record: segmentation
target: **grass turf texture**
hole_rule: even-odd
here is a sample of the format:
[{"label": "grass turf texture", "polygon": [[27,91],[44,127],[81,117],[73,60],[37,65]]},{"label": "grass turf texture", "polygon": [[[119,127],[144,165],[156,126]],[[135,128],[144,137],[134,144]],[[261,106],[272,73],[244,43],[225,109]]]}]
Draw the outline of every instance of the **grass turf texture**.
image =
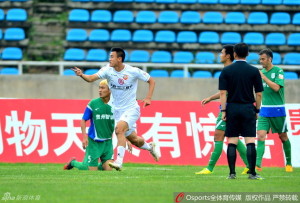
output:
[{"label": "grass turf texture", "polygon": [[40,200],[35,202],[101,202],[109,203],[112,202],[132,203],[141,202],[145,203],[150,202],[174,202],[173,197],[173,192],[268,192],[299,192],[300,172],[300,168],[294,168],[294,172],[290,173],[285,172],[284,168],[264,168],[260,174],[266,180],[248,180],[246,175],[240,175],[244,168],[237,167],[237,180],[227,180],[228,170],[228,166],[217,166],[213,174],[207,175],[196,175],[193,173],[200,170],[204,167],[194,166],[168,166],[137,164],[124,164],[122,172],[112,171],[81,171],[74,169],[68,171],[62,170],[63,164],[19,164],[0,163],[0,201],[6,192],[10,192],[10,196],[25,195],[40,195]]}]

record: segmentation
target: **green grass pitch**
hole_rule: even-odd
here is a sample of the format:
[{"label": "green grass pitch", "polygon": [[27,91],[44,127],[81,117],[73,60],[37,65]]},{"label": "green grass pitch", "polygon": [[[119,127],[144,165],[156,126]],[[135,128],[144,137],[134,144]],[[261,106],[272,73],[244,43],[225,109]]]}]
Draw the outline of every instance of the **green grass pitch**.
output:
[{"label": "green grass pitch", "polygon": [[0,163],[0,202],[4,195],[9,192],[11,197],[24,196],[40,196],[40,200],[34,202],[99,202],[108,203],[112,202],[117,203],[136,203],[140,202],[145,203],[152,202],[159,203],[174,202],[173,192],[264,192],[268,193],[273,192],[300,192],[300,168],[294,168],[294,172],[290,173],[285,172],[284,168],[278,168],[274,167],[264,168],[260,175],[264,177],[264,180],[248,180],[246,175],[240,175],[243,168],[237,167],[237,180],[227,180],[228,170],[228,166],[216,166],[214,173],[210,175],[194,175],[194,172],[198,171],[204,167],[197,166],[167,166],[143,164],[124,164],[124,170],[120,172],[114,171],[81,171],[74,169],[68,171],[62,170],[63,164],[31,164],[27,163],[19,164]]}]

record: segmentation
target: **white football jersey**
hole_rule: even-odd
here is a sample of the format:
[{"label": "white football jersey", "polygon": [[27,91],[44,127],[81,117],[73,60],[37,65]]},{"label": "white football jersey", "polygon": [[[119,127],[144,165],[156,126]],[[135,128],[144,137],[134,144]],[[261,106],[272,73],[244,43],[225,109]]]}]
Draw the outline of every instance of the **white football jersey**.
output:
[{"label": "white football jersey", "polygon": [[138,85],[138,79],[139,79],[145,82],[149,81],[150,76],[148,73],[136,67],[133,67],[127,64],[123,64],[126,65],[122,71],[118,72],[112,67],[111,68],[108,63],[107,65],[103,67],[96,73],[99,78],[107,79],[112,95],[114,103],[115,110],[122,110],[134,107],[138,105],[136,99],[136,93]]}]

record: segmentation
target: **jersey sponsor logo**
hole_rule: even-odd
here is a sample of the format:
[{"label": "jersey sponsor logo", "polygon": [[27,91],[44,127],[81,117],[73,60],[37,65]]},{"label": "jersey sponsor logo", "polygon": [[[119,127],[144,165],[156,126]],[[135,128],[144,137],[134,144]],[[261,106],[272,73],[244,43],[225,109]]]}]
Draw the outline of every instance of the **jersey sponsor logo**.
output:
[{"label": "jersey sponsor logo", "polygon": [[126,80],[130,77],[128,75],[124,75],[123,78],[125,80]]},{"label": "jersey sponsor logo", "polygon": [[279,74],[278,77],[280,79],[284,79],[284,75],[283,74]]},{"label": "jersey sponsor logo", "polygon": [[118,82],[121,86],[122,85],[124,84],[124,79],[120,78],[119,77]]},{"label": "jersey sponsor logo", "polygon": [[133,85],[127,86],[119,86],[112,84],[110,85],[110,89],[113,89],[126,90],[130,89],[134,86]]}]

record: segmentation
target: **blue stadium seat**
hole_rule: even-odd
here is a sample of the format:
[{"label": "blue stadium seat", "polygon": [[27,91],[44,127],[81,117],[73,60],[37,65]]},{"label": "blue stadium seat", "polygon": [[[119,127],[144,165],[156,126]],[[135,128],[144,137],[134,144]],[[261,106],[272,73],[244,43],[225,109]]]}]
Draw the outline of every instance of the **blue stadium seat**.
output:
[{"label": "blue stadium seat", "polygon": [[89,0],[72,0],[70,1],[77,2],[89,2]]},{"label": "blue stadium seat", "polygon": [[25,38],[25,33],[23,29],[21,28],[7,28],[4,34],[4,40],[13,41],[17,41],[26,39]]},{"label": "blue stadium seat", "polygon": [[300,53],[292,53],[294,52],[285,54],[284,58],[283,59],[283,64],[288,65],[300,65]]},{"label": "blue stadium seat", "polygon": [[66,40],[69,41],[86,41],[88,37],[87,34],[86,30],[82,29],[70,29],[67,33]]},{"label": "blue stadium seat", "polygon": [[187,24],[196,24],[201,22],[201,18],[199,12],[195,11],[186,11],[182,12],[180,19],[180,23]]},{"label": "blue stadium seat", "polygon": [[215,44],[219,43],[219,34],[217,32],[211,31],[203,31],[205,32],[201,32],[199,36],[199,43],[208,44]]},{"label": "blue stadium seat", "polygon": [[131,41],[131,34],[129,30],[123,29],[115,29],[117,30],[113,30],[111,34],[111,41]]},{"label": "blue stadium seat", "polygon": [[265,5],[263,4],[268,5],[278,5],[282,4],[282,0],[262,0],[262,2],[261,4]]},{"label": "blue stadium seat", "polygon": [[136,19],[135,19],[137,23],[149,23],[149,24],[157,22],[156,21],[156,16],[155,12],[151,11],[150,11],[144,10],[146,11],[139,11],[136,16]]},{"label": "blue stadium seat", "polygon": [[266,35],[265,45],[266,44],[267,45],[285,45],[286,43],[286,39],[284,34],[282,33],[270,33]]},{"label": "blue stadium seat", "polygon": [[228,24],[244,24],[246,21],[244,13],[240,12],[228,12],[225,18],[225,23]]},{"label": "blue stadium seat", "polygon": [[183,78],[185,74],[186,73],[187,77],[190,77],[191,76],[189,72],[186,72],[183,70],[174,70],[172,71],[171,72],[170,77],[177,78]]},{"label": "blue stadium seat", "polygon": [[149,73],[151,77],[169,77],[169,73],[165,70],[155,69],[156,70],[151,70]]},{"label": "blue stadium seat", "polygon": [[186,51],[179,51],[175,53],[173,59],[173,63],[192,63],[194,59],[194,56],[192,52]]},{"label": "blue stadium seat", "polygon": [[247,62],[251,64],[258,64],[259,62],[259,55],[257,53],[251,52],[250,52],[246,59],[247,59]]},{"label": "blue stadium seat", "polygon": [[133,12],[129,10],[119,10],[115,12],[113,16],[113,22],[120,23],[132,23],[134,20]]},{"label": "blue stadium seat", "polygon": [[161,11],[158,17],[158,23],[162,23],[166,24],[171,23],[178,23],[179,20],[177,12],[173,11]]},{"label": "blue stadium seat", "polygon": [[300,33],[291,33],[288,38],[287,43],[288,45],[295,46],[299,46],[300,44]]},{"label": "blue stadium seat", "polygon": [[289,13],[285,12],[276,12],[272,14],[270,20],[270,24],[290,24],[291,22],[291,18]]},{"label": "blue stadium seat", "polygon": [[300,1],[298,0],[283,0],[283,5],[300,5]]},{"label": "blue stadium seat", "polygon": [[133,2],[135,0],[112,0],[115,2]]},{"label": "blue stadium seat", "polygon": [[213,64],[215,61],[215,57],[214,53],[210,52],[198,52],[196,55],[196,63],[201,64]]},{"label": "blue stadium seat", "polygon": [[176,3],[176,0],[156,0],[156,3]]},{"label": "blue stadium seat", "polygon": [[209,11],[205,13],[203,17],[203,23],[210,24],[219,24],[223,23],[223,17],[221,13],[219,12],[211,11]]},{"label": "blue stadium seat", "polygon": [[215,78],[219,78],[220,75],[222,71],[218,71],[214,73],[213,77]]},{"label": "blue stadium seat", "polygon": [[240,43],[241,41],[241,37],[240,33],[236,32],[224,32],[221,37],[221,43],[224,44],[233,44]]},{"label": "blue stadium seat", "polygon": [[288,80],[297,80],[298,78],[298,74],[295,72],[284,72],[284,78]]},{"label": "blue stadium seat", "polygon": [[19,8],[12,8],[7,11],[6,18],[7,21],[26,21],[27,19],[27,13],[25,9]]},{"label": "blue stadium seat", "polygon": [[108,10],[94,10],[91,15],[91,22],[94,22],[107,23],[112,21],[112,15],[110,11]]},{"label": "blue stadium seat", "polygon": [[198,0],[177,0],[177,3],[184,4],[196,4]]},{"label": "blue stadium seat", "polygon": [[281,55],[279,53],[275,52],[273,52],[273,57],[272,62],[274,65],[278,65],[282,63]]},{"label": "blue stadium seat", "polygon": [[166,51],[155,51],[152,53],[151,60],[149,60],[153,63],[171,63],[172,61],[172,57],[170,52]]},{"label": "blue stadium seat", "polygon": [[133,42],[152,42],[153,40],[153,34],[152,30],[138,30],[134,31],[132,39]]},{"label": "blue stadium seat", "polygon": [[199,0],[197,1],[201,4],[216,4],[220,1],[218,0]]},{"label": "blue stadium seat", "polygon": [[239,4],[240,2],[240,0],[219,0],[219,3],[222,4]]},{"label": "blue stadium seat", "polygon": [[0,11],[0,21],[3,21],[5,18],[5,14],[3,10],[1,8]]},{"label": "blue stadium seat", "polygon": [[64,56],[64,60],[69,61],[83,61],[85,58],[85,51],[83,49],[75,48],[71,48],[66,50]]},{"label": "blue stadium seat", "polygon": [[145,62],[143,63],[149,62],[150,56],[149,52],[145,50],[135,50],[131,52],[129,59],[130,62]]},{"label": "blue stadium seat", "polygon": [[63,72],[63,75],[68,76],[76,76],[75,72],[73,70],[69,69],[65,69]]},{"label": "blue stadium seat", "polygon": [[300,13],[295,13],[297,14],[294,14],[292,22],[292,24],[300,25]]},{"label": "blue stadium seat", "polygon": [[212,78],[212,73],[210,71],[198,70],[199,71],[194,71],[193,74],[193,78]]},{"label": "blue stadium seat", "polygon": [[241,0],[242,1],[239,3],[244,4],[252,5],[261,4],[261,0]]},{"label": "blue stadium seat", "polygon": [[88,75],[92,75],[98,72],[99,70],[100,69],[96,69],[90,68],[92,69],[88,69],[84,71],[84,74]]},{"label": "blue stadium seat", "polygon": [[250,45],[263,45],[264,43],[264,37],[262,33],[254,32],[249,32],[244,35],[244,39],[243,42],[246,43]]},{"label": "blue stadium seat", "polygon": [[70,22],[88,22],[90,18],[89,11],[85,9],[74,9],[70,11],[69,16],[68,18]]},{"label": "blue stadium seat", "polygon": [[[2,29],[0,29],[0,40],[1,40],[3,36]],[[0,54],[0,56],[1,56],[1,55]]]},{"label": "blue stadium seat", "polygon": [[21,60],[23,57],[22,50],[20,48],[16,47],[7,47],[3,49],[2,54],[2,59],[5,60]]},{"label": "blue stadium seat", "polygon": [[175,42],[176,38],[176,36],[174,32],[170,30],[161,30],[157,32],[155,36],[155,40],[153,41],[157,42],[166,43],[171,43]]},{"label": "blue stadium seat", "polygon": [[3,75],[18,75],[19,74],[19,70],[17,68],[13,67],[5,67],[1,69],[0,70],[0,74]]},{"label": "blue stadium seat", "polygon": [[248,17],[247,22],[249,24],[268,24],[268,17],[266,13],[264,12],[251,12]]},{"label": "blue stadium seat", "polygon": [[89,61],[107,61],[108,54],[107,54],[106,50],[102,49],[90,49],[87,53],[86,60]]},{"label": "blue stadium seat", "polygon": [[156,1],[154,0],[135,0],[135,2],[146,3],[151,3]]},{"label": "blue stadium seat", "polygon": [[180,43],[196,43],[197,41],[197,34],[195,32],[191,31],[180,31],[177,35],[177,42]]},{"label": "blue stadium seat", "polygon": [[112,2],[112,0],[89,0],[92,2]]},{"label": "blue stadium seat", "polygon": [[92,30],[90,33],[89,37],[89,41],[93,41],[97,42],[102,41],[109,41],[110,39],[110,35],[108,30],[104,29],[94,29],[96,30]]}]

